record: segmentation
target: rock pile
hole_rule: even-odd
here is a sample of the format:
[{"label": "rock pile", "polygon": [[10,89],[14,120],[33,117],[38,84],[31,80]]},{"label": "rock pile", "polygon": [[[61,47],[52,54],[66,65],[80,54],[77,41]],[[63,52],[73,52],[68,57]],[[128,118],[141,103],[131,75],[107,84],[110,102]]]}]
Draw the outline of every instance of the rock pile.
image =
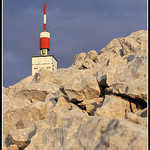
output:
[{"label": "rock pile", "polygon": [[68,68],[62,68],[53,73],[43,69],[39,70],[34,76],[29,76],[16,84],[7,88],[3,88],[3,150],[76,150],[96,150],[100,149],[123,150],[135,150],[139,149],[143,150],[147,150],[147,65],[147,31],[142,30],[133,33],[126,37],[114,39],[104,48],[100,50],[99,54],[94,50],[92,50],[87,53],[76,54],[73,65]]}]

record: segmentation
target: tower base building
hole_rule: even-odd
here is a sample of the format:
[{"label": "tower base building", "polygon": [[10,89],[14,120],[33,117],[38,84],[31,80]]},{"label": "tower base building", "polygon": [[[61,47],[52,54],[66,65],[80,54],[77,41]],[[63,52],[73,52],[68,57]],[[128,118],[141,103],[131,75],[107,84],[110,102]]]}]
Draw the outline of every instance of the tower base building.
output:
[{"label": "tower base building", "polygon": [[43,55],[39,56],[32,56],[32,75],[33,75],[39,70],[42,68],[46,69],[52,72],[55,72],[57,69],[57,59],[52,55],[41,56]]}]

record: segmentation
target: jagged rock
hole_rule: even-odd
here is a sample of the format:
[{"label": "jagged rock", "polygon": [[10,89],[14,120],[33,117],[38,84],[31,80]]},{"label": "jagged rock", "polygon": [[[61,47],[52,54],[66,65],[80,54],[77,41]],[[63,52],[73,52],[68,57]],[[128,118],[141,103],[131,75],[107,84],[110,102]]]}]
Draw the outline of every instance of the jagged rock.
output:
[{"label": "jagged rock", "polygon": [[[66,143],[65,143],[63,147],[60,147],[60,149],[66,150],[85,149],[91,149],[95,150],[100,149],[109,149],[114,150],[118,149],[124,150],[128,149],[129,150],[138,149],[145,150],[147,147],[146,128],[143,126],[138,126],[123,120],[109,120],[100,118],[94,119],[91,118],[79,128],[78,132],[76,132],[72,138]],[[118,141],[119,138],[119,143]]]},{"label": "jagged rock", "polygon": [[146,109],[136,111],[135,114],[141,117],[147,117],[147,108],[144,108]]},{"label": "jagged rock", "polygon": [[86,55],[86,53],[82,53],[78,54],[75,56],[73,66],[77,69],[87,69],[94,68],[96,66],[95,62],[97,61],[97,57],[98,55],[96,51],[94,50],[89,51]]},{"label": "jagged rock", "polygon": [[97,66],[93,67],[95,68],[87,69],[79,69],[81,70],[74,68],[76,67],[72,66],[68,68],[63,68],[59,69],[53,74],[53,78],[59,82],[61,84],[59,84],[60,86],[63,85],[70,83],[72,80],[84,74],[95,75],[97,71]]},{"label": "jagged rock", "polygon": [[54,105],[51,101],[46,103],[43,102],[39,102],[33,103],[23,111],[22,115],[25,115],[25,117],[30,119],[31,120],[40,120],[44,119],[50,107],[51,109],[52,105],[53,107]]},{"label": "jagged rock", "polygon": [[19,147],[17,148],[21,148],[23,149],[28,146],[30,142],[32,137],[35,133],[36,132],[35,128],[25,128],[21,129],[14,129],[10,131],[9,136],[9,137],[12,142],[12,144],[15,144]]},{"label": "jagged rock", "polygon": [[101,102],[102,104],[103,98],[96,98],[94,99],[90,99],[92,100],[83,101],[86,103],[85,108],[86,106],[86,111],[91,115],[93,115],[96,108]]},{"label": "jagged rock", "polygon": [[26,84],[23,88],[18,91],[14,93],[14,96],[18,98],[26,98],[32,101],[33,100],[44,101],[44,100],[49,93],[50,93],[54,94],[58,89],[59,91],[59,86],[57,84],[51,83],[46,83],[42,82],[40,83],[36,83]]},{"label": "jagged rock", "polygon": [[147,101],[147,48],[147,31],[142,30],[133,33],[127,37],[123,38],[120,38],[112,40],[106,47],[101,50],[100,51],[100,55],[97,57],[99,70],[97,74],[97,79],[100,85],[104,86],[108,86],[112,89],[111,90],[113,93],[122,94],[129,96],[133,98],[139,98],[144,100]]},{"label": "jagged rock", "polygon": [[[12,129],[10,125],[8,126],[9,128],[9,131],[8,129],[8,127],[7,129],[5,125],[4,128],[6,130],[8,130],[7,132],[5,130],[5,133],[8,133],[6,134],[4,134],[4,144],[3,144],[6,149],[10,149],[13,148],[11,149],[15,148],[18,149],[23,146],[23,147],[28,145],[30,141],[30,138],[34,135],[35,131],[35,126],[33,122],[26,118],[22,118],[24,117],[20,118],[16,123],[16,121],[14,117],[14,122],[15,124]],[[26,137],[26,141],[25,139]],[[23,140],[24,138],[24,142]],[[12,122],[11,123],[12,125]]]},{"label": "jagged rock", "polygon": [[[7,145],[6,144],[10,146],[10,144],[8,143],[14,144],[11,141],[13,140],[8,140],[7,136],[12,133],[10,132],[15,130],[19,132],[20,131],[22,131],[20,136],[25,136],[21,134],[26,130],[17,130],[19,129],[23,129],[28,128],[33,125],[32,124],[38,120],[40,120],[44,119],[48,111],[53,105],[51,102],[43,103],[45,102],[38,102],[38,101],[22,108],[15,109],[10,107],[3,115],[3,135],[5,140],[5,144],[3,145]],[[10,137],[9,139],[11,139]]]},{"label": "jagged rock", "polygon": [[73,65],[74,65],[76,69],[78,69],[82,68],[82,65],[87,54],[85,53],[79,53],[81,54],[77,54],[74,58],[74,61]]},{"label": "jagged rock", "polygon": [[[120,55],[119,49],[120,50],[122,48],[118,40],[119,39],[113,39],[107,46],[99,51],[100,55],[98,55],[97,60],[98,71],[96,75],[97,75],[97,79],[100,84],[101,85],[103,86],[107,86],[106,80],[107,78],[107,70],[108,72],[110,67],[111,68],[110,66],[109,68],[110,62],[110,61],[114,60],[116,56]],[[117,63],[119,62],[117,57],[116,62]],[[115,69],[115,66],[111,66],[114,67],[111,69]],[[119,58],[119,60],[123,60],[121,59]]]},{"label": "jagged rock", "polygon": [[[115,68],[112,73],[111,69],[108,70],[111,72],[107,72],[107,80],[106,80],[108,85],[113,93],[122,94],[129,96],[133,98],[139,98],[144,100],[147,101],[147,80],[146,73],[147,67],[146,69],[147,64],[143,61],[146,61],[146,56],[142,61],[142,58],[138,57],[133,61],[129,63],[131,64],[125,65],[121,64],[122,66],[115,67]],[[129,71],[126,71],[127,70]]]},{"label": "jagged rock", "polygon": [[100,54],[104,52],[104,51],[116,53],[119,52],[121,56],[122,55],[128,55],[130,53],[140,54],[144,52],[148,53],[147,52],[147,30],[139,30],[141,31],[134,32],[132,33],[128,36],[124,38],[120,38],[114,39],[106,46],[101,51],[100,49]]},{"label": "jagged rock", "polygon": [[[81,124],[82,124],[86,121],[88,116],[83,114],[83,113],[78,112],[76,109],[69,110],[62,107],[57,106],[52,108],[51,108],[46,118],[42,121],[40,121],[36,122],[36,126],[37,128],[35,136],[31,139],[31,143],[29,145],[25,150],[29,150],[31,149],[33,150],[38,148],[39,149],[56,149],[63,145],[63,143],[67,140],[69,140],[76,131],[77,131]],[[39,142],[36,142],[37,141]]]},{"label": "jagged rock", "polygon": [[[56,98],[59,97],[64,96],[68,96],[64,93],[59,89],[59,90],[54,93],[54,94]],[[60,88],[61,88],[61,87],[60,86]]]},{"label": "jagged rock", "polygon": [[13,128],[15,128],[15,122],[17,118],[14,117],[13,119],[13,115],[11,115],[16,113],[16,111],[25,109],[27,107],[31,105],[31,102],[27,99],[19,99],[12,96],[11,95],[7,95],[3,94],[3,130],[4,128],[3,133],[4,134],[2,135],[7,136],[7,133],[8,135],[10,129]]},{"label": "jagged rock", "polygon": [[[126,121],[118,120],[110,120],[106,118],[98,117],[91,117],[81,114],[83,113],[78,113],[73,110],[69,110],[57,107],[54,107],[48,114],[44,121],[39,121],[36,123],[37,129],[35,136],[31,139],[31,143],[29,145],[25,150],[45,149],[43,150],[50,149],[48,150],[54,149],[52,150],[59,149],[65,150],[74,149],[94,149],[92,150],[101,149],[107,149],[108,147],[115,150],[116,149],[137,149],[139,148],[143,150],[147,147],[146,127],[137,125]],[[119,143],[117,142],[119,138]]]},{"label": "jagged rock", "polygon": [[90,50],[87,54],[86,58],[88,58],[95,62],[97,61],[97,59],[98,53],[94,50]]},{"label": "jagged rock", "polygon": [[8,95],[12,95],[13,96],[15,92],[19,90],[24,87],[27,83],[31,83],[33,79],[33,76],[31,76],[24,78],[24,79],[12,86],[10,86],[7,88],[5,88],[4,93],[4,94]]},{"label": "jagged rock", "polygon": [[134,53],[139,55],[143,53],[143,50],[146,54],[147,52],[147,31],[145,30],[139,30],[141,31],[134,32],[130,34],[130,35],[125,38],[121,38],[120,41],[120,43],[122,47],[122,51],[121,51],[123,55],[125,55],[129,53],[133,53],[134,51]]},{"label": "jagged rock", "polygon": [[83,109],[79,108],[79,104],[77,105],[76,105],[72,103],[71,102],[72,109],[74,109],[79,112],[81,113],[85,113],[83,114],[88,115],[87,111],[86,111]]},{"label": "jagged rock", "polygon": [[37,100],[40,101],[44,101],[45,97],[50,93],[52,94],[57,93],[55,92],[59,90],[59,84],[57,80],[53,79],[52,74],[47,70],[43,70],[43,69],[39,71],[37,76],[37,78],[35,74],[35,76],[30,76],[22,80],[13,86],[4,89],[4,94],[14,96],[18,98],[23,98],[28,99],[33,102]]},{"label": "jagged rock", "polygon": [[101,102],[102,104],[103,99],[101,96],[100,98],[96,98],[88,100],[85,100],[80,103],[76,104],[83,109],[85,109],[88,114],[93,115],[96,108]]},{"label": "jagged rock", "polygon": [[33,82],[37,83],[42,82],[49,82],[56,83],[58,82],[54,80],[52,76],[53,73],[46,69],[40,68],[42,69],[38,70],[39,71],[35,73],[33,80]]},{"label": "jagged rock", "polygon": [[25,107],[30,105],[32,103],[27,99],[22,99],[16,98],[10,95],[7,95],[3,94],[3,113],[13,111],[19,109],[21,109]]},{"label": "jagged rock", "polygon": [[82,67],[79,68],[81,69],[85,69],[83,68],[87,69],[90,69],[95,67],[96,65],[95,61],[96,62],[97,61],[97,57],[98,55],[96,51],[94,50],[92,50],[88,52],[83,62],[82,63]]},{"label": "jagged rock", "polygon": [[125,111],[128,110],[130,111],[130,102],[127,100],[117,96],[111,95],[105,95],[105,97],[103,101],[103,103],[101,103],[94,113],[95,116],[107,117],[111,119],[125,119]]},{"label": "jagged rock", "polygon": [[69,98],[70,101],[82,101],[86,99],[89,99],[98,98],[100,94],[100,89],[96,79],[95,76],[91,75],[85,75],[87,74],[80,76],[77,77],[69,83],[64,85],[63,87],[65,92]]},{"label": "jagged rock", "polygon": [[95,61],[94,63],[92,59],[91,61],[91,59],[87,57],[87,59],[86,57],[82,65],[84,67],[82,68],[90,69],[95,67],[96,65]]},{"label": "jagged rock", "polygon": [[[31,122],[35,122],[35,121],[44,119],[50,107],[54,106],[52,102],[51,101],[46,103],[37,101],[37,102],[31,104],[23,107],[17,107],[17,109],[16,109],[9,107],[9,110],[8,107],[6,112],[6,109],[3,115],[3,128],[4,130],[3,135],[6,136],[9,134],[10,130],[15,129],[17,129],[19,125],[17,125],[18,121],[20,121],[21,118],[23,122],[22,126],[25,127],[29,126],[24,122],[28,122],[30,126]],[[18,103],[14,104],[17,105],[17,104]],[[5,104],[5,101],[4,102]]]},{"label": "jagged rock", "polygon": [[83,71],[79,71],[79,70],[73,67],[70,67],[66,69],[64,68],[63,68],[56,70],[56,71],[53,75],[53,77],[54,79],[59,81],[60,85],[63,85],[68,83],[72,80],[78,76],[82,74]]},{"label": "jagged rock", "polygon": [[60,97],[59,96],[58,101],[56,105],[57,106],[65,108],[69,110],[73,109],[72,108],[72,106],[70,102],[69,101],[68,97]]},{"label": "jagged rock", "polygon": [[137,115],[131,112],[129,112],[126,114],[126,118],[127,120],[137,124],[141,124],[142,125],[147,126],[147,117],[144,117],[144,118]]},{"label": "jagged rock", "polygon": [[20,98],[26,98],[32,101],[33,102],[36,100],[40,101],[44,101],[45,97],[49,94],[47,93],[49,92],[32,89],[28,90],[29,89],[24,89],[22,90],[21,90],[15,93],[15,97]]},{"label": "jagged rock", "polygon": [[48,102],[50,101],[54,104],[52,105],[56,105],[56,101],[55,98],[56,98],[54,94],[49,93],[45,98],[44,102]]}]

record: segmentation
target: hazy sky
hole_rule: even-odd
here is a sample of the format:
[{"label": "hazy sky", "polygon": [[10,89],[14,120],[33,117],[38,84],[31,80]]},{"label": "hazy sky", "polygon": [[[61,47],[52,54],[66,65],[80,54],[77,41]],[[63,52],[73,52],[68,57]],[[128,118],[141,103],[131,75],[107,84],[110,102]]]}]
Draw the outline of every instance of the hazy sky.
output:
[{"label": "hazy sky", "polygon": [[106,46],[112,39],[127,36],[133,32],[140,30],[147,30],[147,0],[44,0],[3,0],[3,86],[6,87],[13,85],[24,78],[31,75],[32,71],[32,55],[39,55],[39,47],[40,33],[43,29],[43,5],[45,1],[47,5],[47,29],[51,34],[51,50],[48,54],[54,54],[57,59],[58,57],[58,68],[65,68],[70,66],[73,62],[75,55],[82,52],[87,52],[94,49],[99,53],[99,50]]}]

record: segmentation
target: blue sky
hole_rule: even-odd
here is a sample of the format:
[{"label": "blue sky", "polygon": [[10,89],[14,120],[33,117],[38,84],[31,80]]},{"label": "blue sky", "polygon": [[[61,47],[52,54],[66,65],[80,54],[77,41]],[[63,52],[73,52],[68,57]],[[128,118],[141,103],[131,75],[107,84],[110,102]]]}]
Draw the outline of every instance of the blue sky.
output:
[{"label": "blue sky", "polygon": [[48,54],[54,54],[57,59],[58,57],[58,68],[65,68],[70,66],[73,62],[75,55],[82,52],[87,52],[94,49],[99,53],[99,50],[106,46],[112,39],[127,36],[133,32],[140,30],[147,30],[147,0],[112,0],[114,1],[106,0],[36,0],[4,0],[3,3],[3,86],[6,87],[13,85],[21,80],[26,77],[31,75],[32,63],[32,55],[38,55],[39,51],[39,47],[40,33],[43,29],[43,4],[46,3],[47,5],[47,29],[51,34],[51,50]]}]

